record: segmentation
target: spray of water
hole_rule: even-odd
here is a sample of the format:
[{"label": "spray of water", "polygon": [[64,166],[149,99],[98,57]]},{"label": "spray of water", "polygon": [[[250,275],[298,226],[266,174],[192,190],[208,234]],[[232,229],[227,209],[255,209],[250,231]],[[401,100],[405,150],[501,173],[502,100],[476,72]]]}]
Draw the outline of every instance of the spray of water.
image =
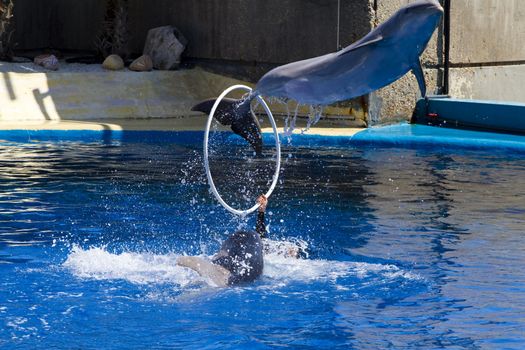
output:
[{"label": "spray of water", "polygon": [[[61,266],[78,278],[100,280],[122,280],[139,285],[170,285],[181,291],[193,291],[195,286],[208,287],[216,287],[212,281],[202,277],[192,270],[177,265],[177,260],[180,255],[175,253],[163,254],[154,254],[146,252],[131,252],[113,253],[105,247],[96,247],[84,248],[73,246],[66,260]],[[390,281],[397,281],[401,283],[408,281],[424,281],[423,277],[412,272],[404,270],[392,264],[383,264],[356,262],[334,261],[318,259],[297,259],[286,254],[286,250],[293,242],[273,241],[273,251],[265,253],[263,277],[256,287],[260,289],[274,289],[283,287],[290,283],[320,281],[329,281],[337,286],[339,279],[351,276],[368,284],[384,285]],[[202,254],[201,258],[210,259],[210,255]]]},{"label": "spray of water", "polygon": [[318,123],[321,118],[322,118],[324,110],[324,106],[310,106],[309,109],[309,113],[307,121],[307,124],[305,128],[301,130],[301,134],[303,134],[308,131],[311,127]]},{"label": "spray of water", "polygon": [[[287,140],[289,144],[291,141],[291,137],[297,127],[297,120],[299,116],[299,112],[302,105],[296,102],[294,109],[290,111],[290,104],[288,100],[279,98],[270,98],[269,101],[273,104],[278,104],[282,105],[285,111],[285,115],[283,131],[283,135]],[[320,105],[307,105],[309,109],[308,113],[305,127],[300,130],[301,134],[306,133],[312,127],[316,125],[324,115],[324,107]],[[259,104],[255,104],[253,110],[257,110]]]}]

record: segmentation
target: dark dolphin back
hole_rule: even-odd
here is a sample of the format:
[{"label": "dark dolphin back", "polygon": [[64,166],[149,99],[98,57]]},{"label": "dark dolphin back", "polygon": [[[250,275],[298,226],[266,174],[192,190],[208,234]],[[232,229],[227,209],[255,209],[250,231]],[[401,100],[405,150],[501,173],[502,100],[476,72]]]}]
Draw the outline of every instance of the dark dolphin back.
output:
[{"label": "dark dolphin back", "polygon": [[220,250],[213,259],[213,263],[221,266],[227,269],[232,275],[228,284],[233,284],[245,282],[252,282],[262,274],[264,265],[263,258],[262,243],[258,234],[254,231],[237,231],[229,237],[222,245]]}]

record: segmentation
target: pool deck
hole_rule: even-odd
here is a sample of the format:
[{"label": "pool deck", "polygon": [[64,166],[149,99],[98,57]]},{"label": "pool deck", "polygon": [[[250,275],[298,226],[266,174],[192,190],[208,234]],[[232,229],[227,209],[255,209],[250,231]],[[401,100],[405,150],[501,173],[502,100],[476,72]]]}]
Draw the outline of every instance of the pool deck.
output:
[{"label": "pool deck", "polygon": [[[115,131],[203,131],[206,121],[206,116],[196,116],[192,117],[171,118],[155,119],[119,119],[117,120],[107,119],[96,121],[24,121],[20,122],[4,121],[0,121],[0,131],[17,130],[26,130],[37,131],[50,130],[73,131],[104,131],[108,130]],[[300,127],[293,131],[296,134],[327,136],[344,137],[351,137],[366,128],[356,128],[334,127],[327,126],[310,128],[308,131],[302,132]],[[271,133],[272,129],[266,127],[262,129],[263,133]],[[283,132],[282,126],[278,131]]]},{"label": "pool deck", "polygon": [[[25,127],[36,128],[63,127],[50,122],[66,122],[75,121],[86,122],[85,127],[101,127],[92,124],[115,124],[131,130],[195,130],[199,125],[199,118],[203,117],[201,113],[191,111],[192,106],[203,100],[217,96],[228,87],[239,84],[251,86],[250,83],[209,72],[199,68],[169,71],[133,72],[128,70],[114,71],[106,71],[97,65],[63,64],[57,72],[49,72],[31,63],[19,64],[0,62],[0,123],[4,124],[3,129],[11,128],[10,123],[15,124],[18,129]],[[327,107],[323,111],[324,118],[334,125],[341,127],[365,127],[367,116],[366,100],[362,99],[354,103]],[[286,103],[271,99],[267,101],[276,118],[293,113],[297,107],[293,102]],[[296,113],[302,117],[308,116],[311,112],[308,106],[299,106]],[[240,98],[246,91],[236,90],[229,97]],[[78,123],[74,125],[64,124],[64,127],[79,128]]]}]

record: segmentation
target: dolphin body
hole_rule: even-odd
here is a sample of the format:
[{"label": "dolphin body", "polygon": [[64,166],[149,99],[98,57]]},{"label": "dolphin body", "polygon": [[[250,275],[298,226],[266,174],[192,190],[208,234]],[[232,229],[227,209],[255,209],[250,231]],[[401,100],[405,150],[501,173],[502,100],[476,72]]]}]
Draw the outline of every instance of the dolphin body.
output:
[{"label": "dolphin body", "polygon": [[[327,105],[367,94],[390,84],[412,70],[418,82],[421,95],[426,97],[426,85],[420,61],[420,57],[441,20],[443,9],[437,0],[418,0],[401,8],[387,20],[361,39],[340,51],[313,58],[290,63],[276,68],[265,74],[258,82],[251,95],[241,100],[222,100],[223,109],[233,118],[231,125],[237,124],[235,128],[243,132],[233,131],[246,139],[257,152],[262,148],[262,139],[259,127],[247,107],[255,96],[260,95],[295,100],[301,104]],[[192,109],[209,113],[214,99],[198,104]],[[216,119],[221,123],[220,107]]]}]

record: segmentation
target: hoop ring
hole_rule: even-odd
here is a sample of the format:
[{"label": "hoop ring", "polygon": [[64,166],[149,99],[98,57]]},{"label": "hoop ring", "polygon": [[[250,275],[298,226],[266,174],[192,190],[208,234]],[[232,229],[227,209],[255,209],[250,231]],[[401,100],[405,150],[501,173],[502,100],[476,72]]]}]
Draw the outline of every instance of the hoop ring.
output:
[{"label": "hoop ring", "polygon": [[[204,165],[209,184],[213,194],[222,206],[230,212],[236,215],[245,216],[253,212],[258,209],[259,204],[256,204],[251,208],[244,210],[235,209],[226,203],[219,194],[214,183],[209,166],[208,141],[211,124],[216,111],[221,101],[231,92],[235,90],[244,90],[249,92],[253,92],[250,87],[243,85],[235,85],[228,88],[218,97],[213,106],[208,117],[204,137],[203,152],[204,150]],[[277,127],[272,113],[268,106],[261,96],[257,94],[256,98],[263,107],[269,119],[272,126],[275,138],[275,144],[277,157],[276,162],[276,167],[271,186],[265,196],[269,198],[276,186],[279,175],[281,163],[281,159],[280,142]]]}]

